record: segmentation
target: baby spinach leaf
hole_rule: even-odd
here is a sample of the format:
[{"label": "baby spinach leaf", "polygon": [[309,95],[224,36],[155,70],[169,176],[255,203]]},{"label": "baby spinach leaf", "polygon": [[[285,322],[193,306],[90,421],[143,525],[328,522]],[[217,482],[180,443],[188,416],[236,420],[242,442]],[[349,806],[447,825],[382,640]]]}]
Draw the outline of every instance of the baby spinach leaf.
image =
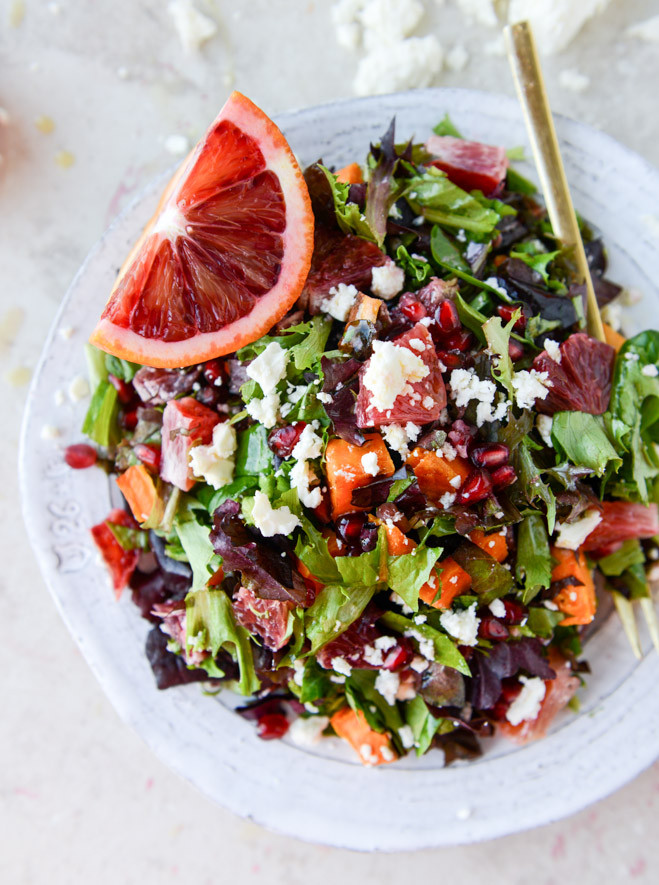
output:
[{"label": "baby spinach leaf", "polygon": [[466,192],[450,181],[444,172],[433,166],[429,166],[406,181],[406,189],[403,194],[415,213],[424,217],[430,222],[482,234],[491,233],[502,216],[498,212],[484,204],[486,201]]},{"label": "baby spinach leaf", "polygon": [[258,476],[274,468],[274,456],[268,445],[268,432],[262,424],[255,424],[238,434],[238,442],[235,460],[235,477],[252,476]]},{"label": "baby spinach leaf", "polygon": [[416,756],[421,756],[428,750],[435,735],[446,722],[444,718],[433,716],[422,696],[418,694],[405,705],[405,711],[406,721],[412,730],[414,736]]},{"label": "baby spinach leaf", "polygon": [[623,542],[622,546],[614,552],[598,560],[597,565],[601,572],[605,575],[611,577],[620,576],[628,569],[636,565],[643,565],[645,562],[645,556],[640,543],[637,539],[631,539]]},{"label": "baby spinach leaf", "polygon": [[446,113],[440,122],[433,127],[433,131],[436,135],[443,136],[451,136],[457,138],[461,138],[463,137],[453,123],[448,113]]}]

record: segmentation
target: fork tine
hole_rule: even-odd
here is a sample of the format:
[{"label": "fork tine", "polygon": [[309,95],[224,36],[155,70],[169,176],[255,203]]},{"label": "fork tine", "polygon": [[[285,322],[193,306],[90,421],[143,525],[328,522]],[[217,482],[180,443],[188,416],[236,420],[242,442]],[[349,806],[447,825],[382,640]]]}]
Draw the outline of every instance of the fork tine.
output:
[{"label": "fork tine", "polygon": [[654,646],[657,652],[659,652],[659,623],[653,599],[649,597],[640,599],[641,609],[645,618],[648,629]]},{"label": "fork tine", "polygon": [[640,660],[642,658],[642,654],[638,629],[633,609],[632,603],[620,593],[612,590],[611,593],[619,616],[632,650],[636,658]]}]

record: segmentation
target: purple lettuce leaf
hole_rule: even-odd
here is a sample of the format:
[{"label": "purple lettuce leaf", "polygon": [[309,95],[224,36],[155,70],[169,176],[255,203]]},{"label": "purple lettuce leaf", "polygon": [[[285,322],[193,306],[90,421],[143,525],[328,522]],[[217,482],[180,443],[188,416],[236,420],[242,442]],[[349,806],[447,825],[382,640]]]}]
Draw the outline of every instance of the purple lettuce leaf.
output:
[{"label": "purple lettuce leaf", "polygon": [[543,646],[537,638],[524,638],[517,641],[499,643],[487,654],[478,650],[469,661],[473,676],[471,701],[475,709],[492,709],[500,697],[503,679],[514,676],[521,670],[543,679],[552,679],[557,676],[542,653]]},{"label": "purple lettuce leaf", "polygon": [[195,366],[186,370],[153,368],[145,366],[138,370],[133,379],[132,383],[138,395],[143,402],[152,405],[162,405],[174,398],[191,392],[195,383],[201,372],[201,366]]}]

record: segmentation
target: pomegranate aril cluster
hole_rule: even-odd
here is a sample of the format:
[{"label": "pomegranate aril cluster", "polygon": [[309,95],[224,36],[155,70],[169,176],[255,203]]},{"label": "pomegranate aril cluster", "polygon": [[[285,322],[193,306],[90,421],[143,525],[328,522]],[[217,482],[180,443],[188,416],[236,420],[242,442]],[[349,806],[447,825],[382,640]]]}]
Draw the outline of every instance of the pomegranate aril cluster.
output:
[{"label": "pomegranate aril cluster", "polygon": [[[471,461],[475,468],[466,479],[461,488],[458,498],[459,504],[470,505],[479,502],[490,496],[493,492],[513,484],[517,478],[514,468],[508,463],[510,455],[509,448],[502,443],[490,443],[474,446],[468,434],[468,426],[463,422],[455,422],[449,434],[449,439],[463,457],[462,452],[467,452]],[[463,426],[457,428],[458,423]]]},{"label": "pomegranate aril cluster", "polygon": [[274,429],[269,435],[268,440],[268,444],[270,448],[279,458],[286,459],[290,457],[306,426],[306,422],[299,421],[294,424],[288,425]]}]

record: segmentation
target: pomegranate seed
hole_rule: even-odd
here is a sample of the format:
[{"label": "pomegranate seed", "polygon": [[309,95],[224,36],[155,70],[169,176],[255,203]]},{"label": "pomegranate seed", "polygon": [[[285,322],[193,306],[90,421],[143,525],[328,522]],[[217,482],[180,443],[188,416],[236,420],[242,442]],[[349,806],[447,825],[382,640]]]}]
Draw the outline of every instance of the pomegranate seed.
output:
[{"label": "pomegranate seed", "polygon": [[292,425],[288,425],[276,429],[271,432],[268,438],[268,444],[272,451],[280,458],[285,459],[290,457],[306,425],[305,421],[299,421]]},{"label": "pomegranate seed", "polygon": [[108,375],[108,379],[117,392],[118,399],[121,403],[126,404],[130,403],[134,397],[134,393],[131,387],[123,380],[110,373]]},{"label": "pomegranate seed", "polygon": [[68,466],[74,469],[85,469],[94,465],[97,460],[97,452],[93,447],[87,444],[74,444],[67,447],[64,454],[64,459]]},{"label": "pomegranate seed", "polygon": [[500,619],[506,624],[519,624],[524,618],[527,612],[526,608],[521,604],[514,601],[504,600],[503,601],[506,611],[505,615]]},{"label": "pomegranate seed", "polygon": [[[509,323],[513,315],[520,306],[506,305],[498,305],[497,310],[498,314],[505,323]],[[527,318],[523,312],[512,328],[516,331],[523,331],[527,324]]]},{"label": "pomegranate seed", "polygon": [[495,618],[487,616],[481,619],[478,630],[478,636],[485,639],[498,640],[503,640],[509,637],[509,631],[502,623]]},{"label": "pomegranate seed", "polygon": [[358,544],[365,522],[366,518],[363,513],[352,513],[340,517],[336,522],[336,530],[340,538],[348,544]]},{"label": "pomegranate seed", "polygon": [[486,498],[491,494],[492,488],[492,482],[488,474],[482,470],[475,470],[468,476],[459,493],[458,502],[461,504],[470,504],[478,502]]},{"label": "pomegranate seed", "polygon": [[507,463],[509,459],[509,450],[506,445],[497,443],[492,443],[473,448],[470,455],[473,464],[477,467],[482,468],[495,469]]},{"label": "pomegranate seed", "polygon": [[474,337],[467,329],[461,329],[447,336],[442,336],[444,345],[447,350],[456,350],[462,353],[466,352],[473,345]]},{"label": "pomegranate seed", "polygon": [[402,669],[408,666],[411,662],[414,656],[414,652],[411,646],[401,640],[400,644],[391,648],[385,657],[382,667],[387,670],[394,671]]},{"label": "pomegranate seed", "polygon": [[510,338],[509,345],[509,355],[512,361],[517,361],[522,358],[525,354],[525,347],[515,340]]},{"label": "pomegranate seed", "polygon": [[224,379],[224,367],[221,360],[216,359],[207,362],[204,364],[203,375],[208,384],[219,387]]},{"label": "pomegranate seed", "polygon": [[427,316],[427,311],[424,305],[410,293],[405,293],[401,298],[399,302],[398,307],[404,316],[416,323]]},{"label": "pomegranate seed", "polygon": [[513,467],[509,465],[505,465],[495,469],[491,475],[492,486],[493,485],[495,489],[501,489],[511,485],[517,480],[517,476]]},{"label": "pomegranate seed", "polygon": [[444,335],[450,335],[455,332],[461,330],[462,326],[456,306],[452,301],[446,299],[440,301],[435,313],[435,322],[440,332]]},{"label": "pomegranate seed", "polygon": [[281,713],[269,713],[260,717],[257,724],[257,733],[260,738],[266,740],[278,739],[283,737],[289,729],[289,723],[285,715]]},{"label": "pomegranate seed", "polygon": [[359,537],[359,542],[362,552],[370,552],[376,548],[378,537],[378,528],[376,524],[369,522],[367,522],[361,530]]},{"label": "pomegranate seed", "polygon": [[460,354],[438,349],[437,356],[440,362],[448,369],[454,369],[463,367],[463,358]]},{"label": "pomegranate seed", "polygon": [[453,424],[451,429],[448,434],[448,438],[450,442],[456,449],[460,457],[467,458],[469,450],[478,432],[476,427],[469,425],[461,419],[457,419]]},{"label": "pomegranate seed", "polygon": [[123,414],[121,418],[121,422],[124,428],[128,430],[134,430],[138,422],[137,410],[131,410]]},{"label": "pomegranate seed", "polygon": [[161,455],[161,450],[160,446],[140,443],[134,447],[134,452],[143,464],[153,472],[157,473],[160,467]]}]

